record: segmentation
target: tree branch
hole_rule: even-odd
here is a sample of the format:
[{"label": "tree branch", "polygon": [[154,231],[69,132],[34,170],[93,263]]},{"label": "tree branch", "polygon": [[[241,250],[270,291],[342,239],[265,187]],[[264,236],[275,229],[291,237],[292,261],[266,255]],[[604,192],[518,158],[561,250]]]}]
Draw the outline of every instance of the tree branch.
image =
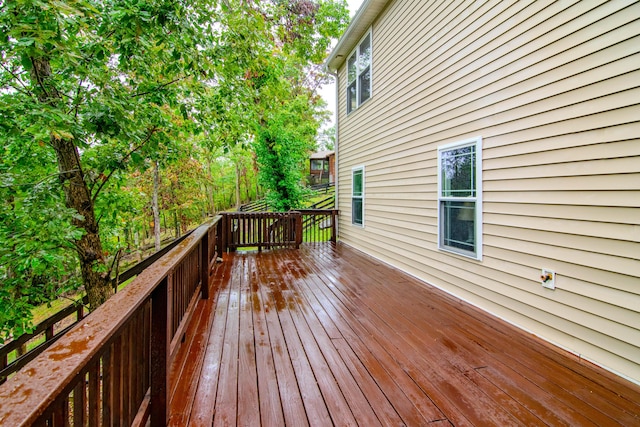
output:
[{"label": "tree branch", "polygon": [[[111,266],[105,276],[106,279],[115,282],[113,285],[115,291],[117,292],[117,288],[119,284],[119,266],[120,256],[122,252],[122,248],[119,248],[116,253],[112,262]],[[111,279],[111,274],[114,269],[115,266],[115,275],[113,279]]]},{"label": "tree branch", "polygon": [[186,79],[188,76],[184,76],[175,79],[166,83],[162,84],[151,90],[143,92],[141,92],[130,95],[133,98],[147,95],[171,85],[182,80]]},{"label": "tree branch", "polygon": [[22,88],[23,90],[17,87],[12,86],[15,90],[28,96],[33,97],[33,94],[28,88],[22,81],[18,75],[13,71],[7,68],[4,63],[0,62],[0,66],[15,79]]},{"label": "tree branch", "polygon": [[[159,129],[154,126],[149,132],[146,138],[142,142],[127,153],[122,159],[119,163],[122,164],[135,152],[144,146]],[[92,197],[92,201],[95,203],[97,197],[100,193],[103,188],[115,172],[117,169],[114,168],[103,180],[103,181],[98,188]]]},{"label": "tree branch", "polygon": [[34,58],[31,55],[29,58],[32,64],[32,70],[38,84],[44,93],[45,96],[39,98],[40,102],[47,103],[52,100],[40,75],[38,68],[38,64]]},{"label": "tree branch", "polygon": [[60,175],[73,172],[75,172],[78,170],[71,170],[63,172],[58,172],[51,174],[47,175],[37,182],[27,183],[6,184],[0,185],[0,188],[4,188],[25,187],[34,187],[39,185],[51,178],[60,176]]}]

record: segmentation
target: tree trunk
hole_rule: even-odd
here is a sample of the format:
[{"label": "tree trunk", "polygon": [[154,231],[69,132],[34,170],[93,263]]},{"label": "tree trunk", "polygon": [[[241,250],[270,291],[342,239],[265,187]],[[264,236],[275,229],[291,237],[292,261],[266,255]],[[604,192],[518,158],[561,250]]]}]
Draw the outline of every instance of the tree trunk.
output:
[{"label": "tree trunk", "polygon": [[152,205],[154,221],[154,234],[155,248],[156,252],[160,250],[161,246],[160,233],[160,221],[158,200],[159,186],[159,165],[157,160],[154,164],[153,189],[153,200]]},{"label": "tree trunk", "polygon": [[137,260],[140,261],[143,259],[142,251],[141,249],[142,245],[140,241],[140,233],[138,228],[136,227],[135,231],[134,232],[134,245],[136,253]]},{"label": "tree trunk", "polygon": [[245,197],[246,202],[250,202],[252,200],[250,192],[251,188],[246,166],[243,166],[242,172],[245,189]]},{"label": "tree trunk", "polygon": [[[79,215],[74,217],[72,221],[73,225],[84,230],[83,236],[75,242],[76,251],[79,257],[84,287],[88,297],[90,309],[94,310],[111,296],[113,292],[106,274],[101,272],[105,270],[105,262],[99,234],[99,229],[95,214],[93,200],[89,189],[85,181],[78,149],[73,139],[59,136],[52,134],[50,140],[52,146],[56,153],[59,172],[59,179],[65,194],[66,206],[75,210]],[[30,71],[34,86],[38,87],[37,94],[39,101],[52,107],[65,108],[61,104],[62,98],[60,93],[51,83],[51,69],[49,59],[45,58],[31,58],[33,67]]]},{"label": "tree trunk", "polygon": [[173,211],[174,219],[174,223],[175,237],[176,239],[180,237],[181,233],[180,232],[180,223],[178,217],[177,210],[175,210]]},{"label": "tree trunk", "polygon": [[237,211],[240,207],[241,205],[241,201],[240,180],[240,170],[238,162],[236,160],[235,165],[235,188],[236,208]]},{"label": "tree trunk", "polygon": [[259,169],[257,161],[257,157],[255,153],[253,153],[252,159],[254,176],[255,178],[255,198],[258,199],[260,198],[260,194],[259,181],[258,177]]},{"label": "tree trunk", "polygon": [[86,231],[82,237],[74,243],[79,256],[82,276],[84,285],[89,301],[90,309],[93,310],[106,301],[112,294],[112,289],[105,274],[100,271],[104,269],[105,263],[99,232],[99,228],[95,215],[93,200],[83,177],[79,155],[77,148],[71,140],[52,138],[52,143],[56,152],[62,185],[65,193],[67,206],[76,210],[80,215],[73,218],[73,225]]}]

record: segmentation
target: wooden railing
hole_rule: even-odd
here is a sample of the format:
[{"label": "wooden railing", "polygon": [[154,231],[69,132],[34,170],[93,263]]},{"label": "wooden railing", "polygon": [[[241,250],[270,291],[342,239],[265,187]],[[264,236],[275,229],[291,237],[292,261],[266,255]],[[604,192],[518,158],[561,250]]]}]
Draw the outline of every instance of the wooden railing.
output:
[{"label": "wooden railing", "polygon": [[332,209],[304,209],[300,210],[302,221],[302,226],[303,236],[302,241],[306,243],[316,243],[329,241],[336,242],[337,234],[337,226],[336,222],[338,210]]},{"label": "wooden railing", "polygon": [[[9,376],[19,370],[72,328],[75,324],[83,319],[84,315],[84,304],[72,304],[59,311],[36,326],[33,331],[22,335],[10,342],[0,348],[0,384],[4,383]],[[40,338],[44,335],[44,341],[28,351],[20,354],[20,351],[29,341]],[[69,323],[59,328],[55,326],[61,322]],[[9,356],[13,356],[13,360],[9,363]]]},{"label": "wooden railing", "polygon": [[230,212],[222,214],[222,226],[223,234],[226,238],[223,247],[233,251],[239,248],[255,247],[259,250],[285,247],[296,248],[302,243],[302,229],[296,229],[302,225],[300,212]]},{"label": "wooden railing", "polygon": [[326,183],[322,184],[316,184],[309,187],[311,189],[319,193],[322,192],[327,193],[334,190],[335,184],[333,183]]},{"label": "wooden railing", "polygon": [[297,211],[281,212],[231,212],[222,214],[223,241],[222,246],[223,250],[227,249],[233,251],[239,248],[257,248],[257,250],[279,248],[297,248],[303,243],[331,241],[336,242],[336,222],[337,210],[331,209],[305,209]]},{"label": "wooden railing", "polygon": [[317,202],[303,210],[321,210],[334,209],[335,207],[335,196],[331,195]]},{"label": "wooden railing", "polygon": [[[0,348],[0,385],[11,375],[16,372],[36,357],[72,328],[76,324],[84,318],[84,307],[88,302],[86,296],[81,300],[64,308],[38,324],[32,332],[21,335]],[[117,284],[122,283],[138,275],[146,268],[151,265],[175,247],[191,233],[191,231],[175,240],[157,252],[133,266],[112,280],[113,286],[117,289]],[[26,347],[28,342],[43,340],[39,344],[19,355],[21,349]],[[10,356],[13,360],[10,363]]]},{"label": "wooden railing", "polygon": [[185,331],[198,300],[208,298],[210,278],[218,257],[228,250],[251,246],[262,248],[297,247],[303,242],[336,241],[336,210],[304,210],[284,213],[225,213],[202,225],[166,255],[148,267],[127,286],[75,326],[49,348],[0,386],[0,425],[15,426],[43,425],[52,426],[85,426],[104,425],[165,426],[168,420],[169,384],[169,368],[184,337]]},{"label": "wooden railing", "polygon": [[176,353],[198,298],[208,298],[210,274],[218,256],[221,217],[216,217],[196,230],[163,258],[146,269],[125,288],[88,316],[37,358],[0,386],[0,425],[15,426],[39,425],[60,426],[109,425],[166,426],[168,418],[168,368]]},{"label": "wooden railing", "polygon": [[267,202],[265,199],[261,199],[245,204],[241,205],[237,211],[244,212],[261,212],[268,211],[269,207]]}]

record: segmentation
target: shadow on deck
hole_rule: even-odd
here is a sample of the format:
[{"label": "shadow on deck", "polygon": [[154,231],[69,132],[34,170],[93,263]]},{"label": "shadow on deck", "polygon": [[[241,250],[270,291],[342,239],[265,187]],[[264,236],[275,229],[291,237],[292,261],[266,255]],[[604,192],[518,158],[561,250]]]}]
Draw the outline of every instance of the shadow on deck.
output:
[{"label": "shadow on deck", "polygon": [[304,245],[300,249],[230,254],[214,274],[210,299],[199,301],[170,374],[170,425],[316,426],[345,425],[459,425],[640,425],[640,388],[607,372],[547,344],[451,296],[348,247],[328,244]]}]

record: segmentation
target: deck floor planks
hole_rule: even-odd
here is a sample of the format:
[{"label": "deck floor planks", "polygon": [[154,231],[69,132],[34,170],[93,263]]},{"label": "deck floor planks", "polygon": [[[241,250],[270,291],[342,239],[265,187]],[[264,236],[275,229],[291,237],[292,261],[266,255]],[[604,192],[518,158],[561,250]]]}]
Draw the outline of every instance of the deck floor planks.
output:
[{"label": "deck floor planks", "polygon": [[[229,286],[232,263],[223,263],[222,267],[217,270],[214,278],[216,301],[215,309],[212,313],[213,319],[211,323],[210,336],[204,354],[193,354],[193,358],[203,357],[202,369],[199,381],[191,386],[196,387],[196,395],[189,420],[189,426],[211,427],[212,423],[219,380],[220,367],[223,347],[221,344],[224,340],[229,300]],[[211,292],[209,299],[214,295]]]},{"label": "deck floor planks", "polygon": [[[512,396],[482,377],[475,375],[475,369],[485,364],[486,354],[479,354],[478,349],[470,348],[465,349],[464,358],[460,357],[460,343],[456,343],[447,338],[448,333],[453,337],[458,336],[469,324],[458,326],[453,319],[442,321],[436,324],[431,322],[423,315],[415,314],[436,309],[430,304],[421,305],[419,298],[412,298],[411,310],[406,310],[406,306],[397,302],[389,295],[385,293],[376,296],[376,289],[383,291],[379,288],[385,285],[372,278],[368,284],[372,300],[385,299],[388,303],[387,307],[389,311],[398,313],[405,318],[396,320],[402,325],[407,336],[416,338],[411,340],[416,348],[430,354],[436,362],[440,355],[447,351],[449,355],[446,365],[440,364],[440,371],[448,371],[447,378],[464,376],[471,381],[494,401],[509,412],[518,414],[518,418],[528,424],[541,423],[540,419],[533,415],[525,419],[526,413],[523,408]],[[432,317],[440,319],[447,317],[440,314]],[[373,266],[367,265],[367,271],[372,271]],[[409,318],[406,313],[413,313]],[[372,277],[379,277],[375,273]],[[398,325],[392,324],[392,328]]]},{"label": "deck floor planks", "polygon": [[[193,402],[190,425],[328,425],[559,425],[640,425],[640,388],[567,354],[449,295],[343,245],[304,246],[299,250],[266,251],[260,254],[231,254],[214,275],[216,305],[197,310],[188,331],[210,327],[208,343],[204,334],[188,336],[185,343],[195,363],[172,366],[172,375],[187,384],[171,383],[173,393],[182,393]],[[172,398],[171,420],[184,420],[188,404],[178,408]],[[207,309],[213,318],[205,321]]]},{"label": "deck floor planks", "polygon": [[[464,372],[476,384],[484,390],[491,390],[487,383],[492,385],[528,410],[541,421],[552,422],[557,424],[582,425],[605,425],[610,423],[611,419],[590,407],[583,408],[581,412],[576,411],[571,405],[559,405],[558,393],[564,394],[562,390],[556,390],[556,395],[546,391],[528,378],[535,376],[541,379],[540,375],[530,372],[525,376],[513,369],[498,358],[483,349],[477,344],[471,346],[484,338],[469,332],[473,328],[457,327],[451,329],[448,334],[440,338],[455,350],[454,358],[459,359],[458,354],[464,354],[465,359],[471,361],[472,368]],[[522,410],[513,406],[507,401],[502,400],[506,406],[511,407],[513,413],[522,416]],[[578,399],[573,399],[573,403],[579,403]],[[554,407],[554,412],[550,411],[548,407]]]},{"label": "deck floor planks", "polygon": [[294,362],[290,355],[290,351],[296,352],[291,337],[289,341],[291,346],[290,350],[285,339],[286,320],[284,326],[278,312],[285,308],[280,291],[277,287],[277,283],[280,279],[272,264],[265,264],[257,262],[257,275],[263,306],[258,309],[264,312],[271,342],[271,346],[276,374],[280,400],[286,425],[293,426],[305,426],[310,424],[305,409],[303,400],[304,396],[299,388],[298,381],[296,377],[295,367],[299,366],[299,361]]},{"label": "deck floor planks", "polygon": [[240,330],[238,350],[238,405],[237,412],[238,420],[236,424],[250,426],[261,425],[258,385],[257,366],[253,317],[254,311],[251,278],[249,272],[250,268],[246,259],[242,259],[242,271],[240,287]]},{"label": "deck floor planks", "polygon": [[[439,368],[443,371],[448,371],[446,378],[457,376],[463,376],[473,383],[477,389],[481,390],[492,400],[508,412],[517,416],[519,421],[523,421],[526,425],[534,425],[541,422],[537,414],[527,414],[528,406],[523,404],[521,400],[515,399],[513,394],[498,386],[477,373],[477,369],[484,368],[488,364],[486,352],[474,347],[463,347],[461,343],[447,337],[457,337],[468,324],[461,326],[452,326],[446,323],[436,329],[432,323],[419,316],[412,316],[413,325],[407,332],[413,337],[417,337],[414,341],[416,348],[423,348],[428,350],[433,358],[438,359],[439,354],[448,353],[446,369]],[[533,393],[526,398],[528,403],[533,403],[535,408],[536,398],[541,398]],[[562,424],[577,418],[574,416],[564,420],[558,417],[557,422]],[[553,413],[547,412],[547,421],[551,421]],[[518,387],[527,386],[519,380]],[[420,309],[416,304],[412,309]],[[536,389],[528,388],[530,392]],[[473,337],[476,341],[478,337]]]},{"label": "deck floor planks", "polygon": [[376,352],[376,356],[386,353],[391,359],[384,362],[388,366],[396,366],[401,369],[405,377],[418,387],[418,393],[414,397],[414,403],[419,405],[421,401],[430,405],[436,404],[437,415],[432,415],[434,422],[445,417],[443,413],[450,413],[450,418],[457,425],[471,425],[470,421],[457,409],[454,402],[458,401],[458,396],[443,397],[439,394],[431,397],[427,392],[437,388],[437,384],[433,384],[429,378],[422,373],[422,368],[414,369],[422,365],[411,358],[414,357],[406,352],[406,344],[395,337],[399,331],[392,329],[370,312],[368,308],[362,309],[361,304],[354,304],[358,301],[353,295],[349,296],[342,294],[339,282],[351,280],[342,275],[338,280],[331,271],[323,274],[333,283],[326,297],[341,303],[344,307],[345,312],[350,313],[353,319],[350,323],[360,336],[370,336],[371,340],[368,345],[381,349]]},{"label": "deck floor planks", "polygon": [[[406,307],[396,306],[394,296],[379,293],[371,284],[374,279],[367,274],[365,278],[357,271],[371,271],[357,268],[351,263],[343,265],[344,270],[352,273],[343,275],[333,282],[335,295],[349,304],[351,310],[360,312],[361,317],[372,322],[369,331],[378,331],[381,337],[399,350],[396,359],[447,417],[457,425],[489,423],[495,425],[516,425],[520,423],[477,388],[470,386],[470,382],[450,365],[448,358],[442,358],[442,350],[432,349],[437,342],[426,345],[415,338],[414,334],[409,332],[410,324],[401,321],[401,313]],[[379,304],[384,300],[384,305]]]},{"label": "deck floor planks", "polygon": [[[494,330],[487,333],[484,333],[488,325],[481,323],[468,323],[461,327],[454,327],[455,317],[446,311],[435,307],[438,312],[438,318],[449,318],[448,324],[447,328],[451,329],[450,336],[454,339],[458,338],[458,344],[453,343],[445,336],[439,338],[453,347],[465,341],[464,334],[468,334],[473,330],[477,331],[482,330],[478,335],[467,336],[466,341],[477,341],[489,342],[495,338]],[[559,405],[557,400],[553,406],[554,412],[551,416],[547,410],[545,420],[548,421],[556,417],[559,423],[567,423],[571,425],[579,424],[582,425],[596,425],[591,419],[585,416],[584,411],[606,423],[610,423],[610,418],[606,417],[603,419],[602,414],[593,411],[589,406],[583,407],[583,412],[579,412],[575,410],[569,405]],[[527,402],[535,406],[535,397],[540,398],[540,394],[531,396],[516,393],[509,396],[518,396],[522,398]],[[556,393],[546,400],[551,403],[560,396],[568,395],[561,390],[556,390]],[[520,388],[524,388],[528,385],[526,381],[518,381],[512,390]],[[421,291],[418,287],[407,288],[407,291]],[[465,353],[465,358],[470,358],[475,352]],[[490,365],[485,372],[495,371]],[[417,315],[411,318],[415,321],[420,319]],[[451,356],[456,357],[458,352],[453,351]],[[538,391],[541,389],[530,388],[529,391]],[[420,308],[420,299],[417,298],[418,304],[416,308]],[[506,339],[500,332],[500,339]],[[464,315],[467,307],[464,306],[465,310],[460,314]],[[491,389],[486,387],[482,389],[487,391]],[[510,344],[514,344],[513,340],[509,340]],[[501,355],[504,351],[495,353]],[[478,361],[476,366],[482,366]],[[421,295],[417,292],[416,298]],[[517,412],[522,417],[522,412]],[[369,269],[375,267],[370,265]],[[511,380],[515,377],[510,376]],[[488,335],[494,335],[492,338]],[[504,340],[502,344],[504,347]]]},{"label": "deck floor planks", "polygon": [[[576,418],[579,422],[581,420],[584,424],[588,424],[593,423],[589,419],[585,417],[572,408],[572,405],[567,405],[561,410],[557,403],[551,407],[554,407],[554,415],[563,414],[563,412],[568,412],[574,415],[572,419],[572,417],[568,417],[569,420],[573,420],[575,422]],[[367,265],[363,266],[363,270],[368,272],[367,276],[370,280],[375,282],[374,278],[379,277],[384,277],[384,274],[377,274],[379,265],[369,259]],[[585,405],[585,401],[591,400],[590,396],[585,396],[582,400],[578,399],[574,399],[570,402],[574,405],[578,403],[582,404],[576,406],[578,407],[582,406],[582,410],[593,415],[597,416],[599,414],[597,412],[593,412],[593,407],[592,409],[589,405]],[[455,304],[452,304],[457,307],[462,307],[466,309],[457,315],[470,315],[465,312],[470,310],[474,315],[478,315],[478,310],[465,304],[460,303],[454,299]],[[419,284],[418,286],[413,286],[410,290],[418,291],[418,295],[416,295],[417,300],[424,302],[429,300],[426,298],[424,298],[424,286]],[[628,420],[624,413],[619,413],[617,416],[621,418],[626,424],[635,422],[637,423],[637,415],[632,415]],[[508,325],[505,325],[501,327],[508,332],[516,333],[516,335],[520,335],[525,336],[521,331],[514,330],[512,326]],[[336,259],[330,259],[330,265],[334,268],[336,268],[336,263],[339,264],[347,257],[339,257]],[[480,318],[475,320],[480,320],[477,323],[485,327],[486,320],[483,316],[487,316],[486,314],[480,313]],[[535,372],[535,367],[528,367],[523,371],[528,372]],[[555,389],[555,392],[561,395],[565,394],[563,389]],[[546,351],[553,351],[553,356],[558,357],[559,353],[549,349],[545,348]],[[609,417],[603,418],[604,422],[610,423],[613,421]],[[503,339],[507,337],[501,337],[502,341],[502,350],[504,350],[505,341]],[[604,400],[603,405],[610,407],[608,400]],[[571,361],[571,357],[564,356],[564,361],[569,360],[569,364]],[[528,352],[533,351],[527,347],[522,349],[523,351]],[[540,343],[534,341],[534,347],[540,347]],[[452,297],[442,294],[445,298],[445,303],[447,298],[452,300]],[[554,394],[551,398],[552,403],[554,399],[558,397]],[[503,354],[505,351],[499,351],[495,354]],[[467,325],[464,326],[466,327],[459,330],[466,331],[467,329]],[[452,335],[458,337],[459,331]],[[525,341],[533,341],[527,337],[526,337]],[[386,266],[382,266],[383,270],[388,268]],[[521,381],[516,385],[518,386],[522,385]],[[609,396],[605,399],[610,399],[614,396]],[[477,342],[478,337],[472,338]],[[554,379],[559,376],[553,376]],[[505,332],[502,330],[501,335]],[[403,311],[408,313],[408,310]],[[511,343],[511,340],[506,341]],[[396,291],[400,291],[398,288]],[[410,297],[409,300],[413,300]],[[426,307],[420,307],[423,309]],[[440,316],[443,314],[439,314],[439,318]],[[509,361],[513,363],[513,360]],[[320,255],[314,254],[316,256]],[[416,282],[418,280],[413,280]],[[554,366],[557,368],[557,365]],[[549,363],[548,361],[545,362]]]},{"label": "deck floor planks", "polygon": [[[563,382],[562,378],[557,379],[553,376],[544,376],[539,373],[547,369],[557,369],[557,364],[549,364],[548,355],[541,353],[531,352],[531,344],[527,345],[519,340],[513,340],[495,330],[488,329],[484,324],[480,330],[477,323],[463,328],[457,328],[450,334],[457,344],[469,352],[467,357],[473,357],[479,344],[475,347],[469,344],[473,342],[477,343],[481,341],[483,349],[491,347],[491,343],[497,344],[493,352],[487,352],[492,363],[484,369],[477,371],[481,375],[494,382],[502,377],[502,385],[506,386],[513,382],[514,375],[523,377],[526,381],[518,381],[506,392],[521,390],[527,387],[528,383],[534,384],[534,388],[528,388],[529,394],[521,396],[526,402],[535,406],[535,402],[547,401],[554,402],[554,409],[557,415],[561,415],[558,400],[565,402],[566,419],[572,422],[589,420],[604,423],[610,422],[610,418],[594,408],[586,407],[579,413],[571,408],[583,400],[575,395],[581,390],[577,386],[582,381],[565,383],[563,387],[556,385],[557,381]],[[523,351],[530,351],[530,356],[523,365],[521,357],[513,356],[509,353],[517,355]],[[608,408],[604,413],[617,410],[612,406],[607,404]],[[508,349],[504,349],[504,339],[511,344]],[[480,359],[476,363],[479,367],[484,359]],[[543,388],[538,385],[542,384],[547,391],[540,393]],[[494,364],[500,365],[501,369],[495,369]],[[518,366],[517,373],[511,366]],[[513,373],[503,375],[506,370]],[[447,314],[440,311],[439,315],[443,316]],[[590,394],[581,398],[590,398]],[[543,411],[547,416],[549,411]],[[518,348],[514,353],[513,348]],[[570,362],[571,357],[566,359]]]},{"label": "deck floor planks", "polygon": [[258,391],[260,410],[261,424],[265,426],[280,426],[285,425],[285,421],[279,394],[278,382],[276,372],[274,359],[272,354],[270,337],[264,310],[264,305],[261,294],[261,285],[258,280],[258,274],[255,263],[250,263],[249,268],[249,274],[251,278],[251,283],[252,303],[254,307],[254,313],[253,317],[254,323],[255,349],[256,364],[258,379]]},{"label": "deck floor planks", "polygon": [[[373,410],[384,425],[388,425],[399,422],[400,416],[381,389],[372,373],[380,370],[371,368],[371,363],[368,368],[365,364],[369,359],[365,357],[360,357],[353,347],[359,348],[360,340],[344,322],[340,321],[342,328],[338,327],[321,304],[316,293],[313,292],[313,288],[317,288],[322,285],[315,273],[307,271],[304,280],[299,282],[299,290],[314,313],[323,313],[317,317],[327,331],[341,331],[340,338],[328,332],[333,344],[361,388]],[[411,409],[408,411],[414,413],[414,418],[408,425],[427,422],[417,412],[415,408],[405,399]],[[333,309],[333,317],[339,322],[341,316]],[[390,382],[386,382],[389,389],[394,389]]]},{"label": "deck floor planks", "polygon": [[[331,289],[327,288],[327,298],[344,307],[345,317],[352,327],[361,336],[371,338],[367,342],[368,346],[379,349],[376,353],[377,358],[388,353],[389,358],[383,361],[387,367],[398,367],[402,372],[400,378],[408,380],[409,384],[403,382],[404,390],[411,389],[411,383],[417,388],[417,392],[412,395],[412,401],[426,414],[427,418],[436,421],[444,417],[441,410],[451,409],[453,419],[457,425],[470,425],[469,421],[453,407],[447,399],[440,399],[441,408],[434,406],[434,401],[424,392],[436,386],[424,388],[424,384],[420,384],[411,374],[412,361],[408,359],[402,342],[398,343],[394,338],[398,331],[391,330],[383,323],[376,323],[375,316],[369,316],[367,312],[361,310],[359,306],[353,304],[354,300],[347,298],[336,290],[341,285],[335,286],[340,281],[334,277],[331,272],[324,272],[325,277],[332,282]],[[430,383],[422,373],[418,371],[417,376],[423,378],[424,382]],[[349,280],[343,277],[339,280]]]},{"label": "deck floor planks", "polygon": [[[388,353],[373,340],[370,333],[361,328],[359,333],[354,330],[352,325],[357,322],[350,311],[340,309],[324,294],[323,289],[327,286],[312,270],[312,266],[308,266],[310,273],[305,281],[307,291],[303,292],[312,307],[323,308],[325,312],[332,312],[334,319],[341,324],[341,329],[345,342],[349,344],[353,354],[368,372],[370,376],[382,390],[385,396],[398,415],[399,419],[407,425],[423,425],[443,418],[442,414],[408,375],[395,362]],[[314,299],[319,305],[314,304]],[[356,324],[356,329],[360,326]]]},{"label": "deck floor planks", "polygon": [[238,376],[239,370],[238,363],[240,328],[240,288],[243,271],[241,262],[235,262],[232,270],[232,274],[230,279],[229,294],[224,340],[222,340],[222,355],[220,365],[219,382],[215,404],[215,409],[213,421],[213,426],[222,426],[237,425],[238,384],[239,380]]},{"label": "deck floor planks", "polygon": [[[367,426],[381,425],[373,410],[336,349],[326,331],[314,313],[306,307],[306,304],[301,304],[291,295],[291,308],[289,312],[295,324],[301,340],[308,354],[316,354],[315,361],[315,369],[320,371],[317,376],[324,377],[327,370],[334,377],[336,389],[332,389],[322,392],[328,406],[335,406],[336,416],[333,423],[347,425],[358,425],[357,420]],[[282,261],[281,266],[285,268],[281,273],[285,279],[282,283],[295,283],[296,281],[288,263]],[[298,292],[294,288],[289,292]],[[353,416],[353,424],[350,423]]]},{"label": "deck floor planks", "polygon": [[[173,363],[170,367],[170,403],[171,411],[169,421],[169,426],[186,426],[191,416],[197,390],[196,386],[202,376],[202,369],[204,362],[204,357],[191,358],[185,356],[193,353],[203,355],[208,345],[211,335],[210,330],[213,319],[212,314],[217,302],[217,294],[212,294],[209,299],[201,301],[196,305],[192,319],[185,333],[186,340],[180,347]],[[210,278],[210,287],[214,289],[218,288],[222,280],[226,280],[229,276],[230,262],[220,266],[217,276]]]},{"label": "deck floor planks", "polygon": [[[451,334],[452,339],[458,339],[458,345],[467,345],[471,341],[487,343],[496,342],[497,348],[492,354],[497,361],[510,352],[516,355],[504,360],[504,365],[507,369],[514,364],[518,365],[525,362],[517,375],[523,371],[529,379],[533,378],[544,385],[547,390],[550,386],[552,393],[546,392],[548,402],[555,402],[554,407],[555,415],[562,415],[569,424],[580,422],[587,425],[592,423],[602,425],[610,424],[612,420],[607,414],[613,413],[626,424],[637,420],[632,414],[635,409],[636,415],[640,408],[636,407],[629,412],[611,404],[611,399],[615,397],[610,390],[579,377],[568,380],[563,376],[549,375],[543,376],[539,373],[558,369],[558,364],[563,363],[570,368],[585,368],[582,364],[575,361],[570,357],[558,358],[560,353],[523,334],[516,332],[517,340],[509,339],[504,330],[510,332],[514,327],[505,324],[500,332],[490,327],[493,323],[482,322],[484,313],[465,304],[455,304],[461,315],[474,315],[478,321],[460,328]],[[587,405],[582,407],[580,413],[572,408],[585,400],[591,401],[594,392],[605,391],[605,399],[599,399],[600,409]],[[413,291],[419,303],[424,305],[424,299],[419,298],[425,291],[413,285],[407,291]],[[451,313],[438,309],[440,317],[451,317]],[[483,372],[488,373],[498,374],[502,372],[489,367]],[[524,352],[529,352],[531,356],[524,359],[518,356]],[[518,382],[514,389],[522,388],[528,383]],[[503,348],[505,339],[511,344],[508,348]],[[534,403],[530,396],[520,395],[528,398],[528,403]],[[375,265],[368,265],[369,270],[375,269]],[[563,383],[562,387],[556,385],[555,382]],[[618,399],[614,399],[619,403],[627,403]],[[564,407],[558,404],[559,401],[565,403]],[[507,382],[514,377],[508,376]],[[476,335],[468,336],[474,331]],[[512,350],[517,346],[517,352]],[[538,349],[532,352],[531,348]]]},{"label": "deck floor planks", "polygon": [[[170,415],[169,426],[181,426],[186,425],[189,419],[197,388],[190,386],[193,382],[197,383],[200,377],[203,359],[192,360],[186,356],[191,352],[203,353],[209,339],[210,314],[214,301],[210,300],[203,304],[199,304],[195,310],[189,326],[185,332],[186,340],[179,349],[176,358],[177,363],[172,363],[170,374],[171,381],[170,396],[170,406],[174,409]],[[179,377],[180,381],[176,381]]]},{"label": "deck floor planks", "polygon": [[305,361],[296,360],[304,356],[308,361],[310,369],[310,375],[298,375],[299,382],[303,395],[308,395],[310,385],[312,393],[316,391],[311,381],[315,381],[317,385],[319,394],[312,398],[305,399],[305,406],[309,413],[309,419],[315,421],[312,412],[324,411],[321,406],[325,406],[329,418],[324,422],[339,423],[346,426],[356,426],[357,422],[348,401],[339,383],[339,379],[331,369],[331,365],[327,360],[323,350],[317,339],[324,335],[325,331],[320,328],[311,329],[307,322],[307,318],[300,315],[296,299],[296,290],[287,287],[283,289],[284,283],[290,283],[290,280],[282,280],[284,275],[290,276],[279,264],[279,285],[276,285],[277,292],[283,297],[283,304],[289,309],[280,312],[281,320],[285,323],[291,333],[286,335],[287,341],[291,340],[299,345],[300,351],[292,355],[292,363],[297,364]]}]

